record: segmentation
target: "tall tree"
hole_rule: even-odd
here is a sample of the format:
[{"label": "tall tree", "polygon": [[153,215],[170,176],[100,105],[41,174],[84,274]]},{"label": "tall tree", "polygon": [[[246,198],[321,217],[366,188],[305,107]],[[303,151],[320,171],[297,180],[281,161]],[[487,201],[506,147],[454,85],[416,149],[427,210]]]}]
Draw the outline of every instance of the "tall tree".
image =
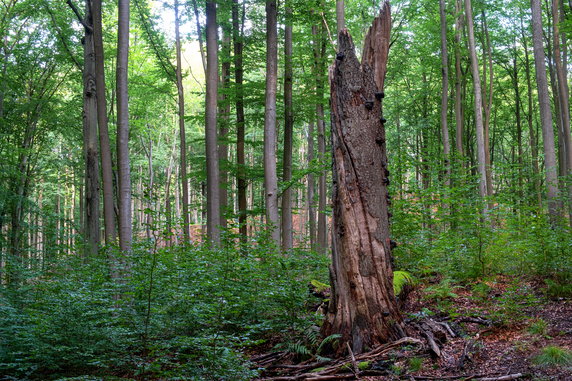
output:
[{"label": "tall tree", "polygon": [[105,241],[108,246],[114,242],[116,235],[114,201],[113,173],[112,168],[113,167],[112,160],[108,127],[107,104],[104,63],[103,35],[102,20],[102,0],[92,0],[94,52],[95,54],[95,73],[97,108],[97,114],[99,133],[101,165],[103,188],[103,200],[105,235]]},{"label": "tall tree", "polygon": [[462,90],[461,86],[462,84],[461,55],[461,35],[463,27],[462,24],[462,15],[463,17],[461,0],[455,0],[455,15],[456,13],[455,22],[455,107],[456,139],[456,149],[458,154],[462,157],[464,152],[463,147],[463,113]]},{"label": "tall tree", "polygon": [[[312,31],[314,42],[314,69],[316,92],[316,119],[317,131],[318,157],[321,163],[325,161],[326,153],[325,130],[324,105],[324,69],[325,43],[325,37],[322,29],[320,32],[317,27],[313,26]],[[326,202],[327,198],[326,179],[326,171],[322,169],[318,178],[318,210],[317,233],[317,243],[316,247],[318,252],[323,253],[327,252],[327,225]]]},{"label": "tall tree", "polygon": [[[326,335],[337,333],[342,335],[342,342],[348,342],[354,353],[360,353],[377,345],[403,336],[402,322],[393,293],[387,195],[387,178],[384,121],[380,117],[382,110],[380,93],[383,89],[373,78],[385,76],[385,63],[378,61],[381,72],[374,72],[370,63],[379,60],[379,53],[388,49],[390,17],[387,1],[376,19],[366,38],[362,65],[357,59],[352,41],[347,31],[339,33],[339,47],[331,78],[331,117],[334,164],[334,227],[331,275],[333,294],[321,332]],[[369,57],[367,52],[371,44],[374,55]],[[376,34],[385,32],[385,39],[377,38]]]},{"label": "tall tree", "polygon": [[439,4],[440,6],[441,43],[441,62],[442,84],[441,107],[441,133],[443,145],[443,150],[446,173],[446,177],[445,181],[448,186],[450,182],[450,166],[449,162],[450,158],[450,149],[449,132],[447,123],[448,111],[448,100],[449,82],[448,61],[447,36],[447,27],[445,9],[445,0],[440,0]]},{"label": "tall tree", "polygon": [[132,225],[131,196],[131,182],[129,148],[129,118],[128,95],[128,67],[129,45],[129,24],[130,7],[129,0],[118,0],[118,31],[117,54],[116,75],[117,119],[117,167],[118,171],[119,237],[120,249],[124,252],[130,252],[132,247]]},{"label": "tall tree", "polygon": [[[567,75],[565,66],[563,62],[561,51],[560,16],[561,11],[560,0],[552,0],[553,30],[553,42],[554,60],[557,78],[557,93],[560,106],[560,117],[561,119],[559,136],[562,138],[563,158],[561,165],[563,169],[564,174],[572,175],[572,144],[570,126],[570,112],[569,91]],[[569,202],[569,221],[572,225],[572,202]],[[568,194],[571,201],[572,199],[572,184],[568,184]]]},{"label": "tall tree", "polygon": [[206,99],[205,103],[206,111],[205,139],[206,143],[207,189],[207,235],[210,241],[215,245],[220,244],[220,177],[218,157],[217,124],[218,90],[218,57],[217,24],[217,9],[216,2],[211,1],[207,1],[206,8],[206,40],[207,56]]},{"label": "tall tree", "polygon": [[549,215],[554,223],[559,213],[558,192],[557,167],[554,140],[554,136],[551,111],[546,72],[541,11],[540,0],[531,0],[533,41],[533,47],[539,103],[540,113],[540,118],[544,143],[545,171],[548,203]]},{"label": "tall tree", "polygon": [[292,32],[292,11],[290,2],[287,1],[285,7],[286,20],[285,21],[285,32],[284,55],[285,64],[284,79],[284,113],[285,117],[284,130],[283,170],[282,180],[286,187],[282,194],[282,214],[281,218],[282,248],[285,251],[293,248],[292,203],[292,192],[289,183],[292,177],[293,126],[294,118],[293,114],[292,91],[293,80],[292,57]]},{"label": "tall tree", "polygon": [[91,4],[89,0],[85,1],[85,16],[82,16],[71,0],[67,0],[67,3],[74,12],[84,28],[83,49],[84,56],[83,73],[83,150],[85,166],[85,221],[84,232],[87,250],[86,254],[93,256],[97,254],[100,240],[99,209],[99,146],[98,137],[96,85],[96,71],[93,32],[93,22]]},{"label": "tall tree", "polygon": [[176,57],[176,82],[178,97],[178,116],[180,147],[180,174],[182,193],[182,197],[183,231],[184,244],[189,244],[191,239],[190,234],[189,195],[189,186],[187,172],[187,156],[186,133],[184,115],[185,117],[185,109],[184,92],[182,76],[182,60],[180,31],[179,2],[175,0],[174,4],[175,20],[175,35]]},{"label": "tall tree", "polygon": [[476,53],[473,18],[471,0],[465,0],[465,11],[468,33],[469,49],[473,79],[474,99],[474,106],[477,144],[477,155],[479,179],[479,195],[484,199],[487,194],[486,158],[485,147],[485,140],[482,111],[482,99],[481,84],[479,70],[479,65]]},{"label": "tall tree", "polygon": [[276,0],[266,0],[266,7],[266,93],[265,108],[264,131],[264,177],[267,224],[270,225],[272,239],[278,248],[280,245],[280,232],[278,228],[279,219],[278,206],[278,193],[276,163],[276,141],[277,137],[276,114],[277,69],[277,7]]},{"label": "tall tree", "polygon": [[232,9],[233,38],[234,56],[235,83],[236,99],[236,131],[237,141],[236,145],[237,165],[237,189],[238,209],[239,229],[241,242],[245,243],[247,238],[247,201],[246,194],[247,186],[245,168],[245,148],[244,150],[245,134],[244,99],[243,92],[243,54],[242,27],[244,24],[244,10],[243,15],[242,22],[239,21],[239,0],[233,0]]}]

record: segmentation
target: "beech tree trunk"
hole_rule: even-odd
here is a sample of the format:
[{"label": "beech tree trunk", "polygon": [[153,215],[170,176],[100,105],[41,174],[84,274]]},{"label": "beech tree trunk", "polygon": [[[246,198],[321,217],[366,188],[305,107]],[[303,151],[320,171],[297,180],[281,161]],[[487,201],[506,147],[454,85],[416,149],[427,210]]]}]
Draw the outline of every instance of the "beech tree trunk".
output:
[{"label": "beech tree trunk", "polygon": [[185,111],[184,100],[184,92],[182,80],[182,67],[181,46],[179,26],[179,2],[175,0],[174,6],[175,16],[175,32],[176,54],[176,81],[178,96],[178,119],[179,127],[180,149],[180,176],[182,187],[182,198],[181,202],[182,206],[183,222],[183,240],[185,245],[190,243],[190,227],[189,204],[189,190],[187,174],[186,143],[186,134],[184,116]]},{"label": "beech tree trunk", "polygon": [[126,253],[131,251],[132,243],[132,229],[131,184],[129,150],[129,123],[128,100],[128,63],[129,41],[129,0],[119,0],[118,7],[118,31],[117,54],[116,80],[117,94],[117,150],[118,172],[119,228],[119,239],[120,249]]},{"label": "beech tree trunk", "polygon": [[108,128],[107,105],[105,81],[104,60],[104,53],[102,37],[102,19],[101,0],[92,0],[93,20],[93,32],[95,59],[95,73],[97,108],[97,114],[99,133],[100,154],[103,189],[103,203],[105,234],[105,243],[108,245],[112,244],[116,236],[114,205],[114,199],[112,161]]},{"label": "beech tree trunk", "polygon": [[[377,345],[403,336],[402,319],[398,310],[392,286],[393,277],[389,233],[387,161],[381,99],[383,88],[377,85],[374,78],[380,78],[383,83],[386,62],[379,61],[381,57],[387,57],[389,33],[391,23],[389,5],[386,1],[366,39],[362,64],[357,60],[353,43],[346,29],[339,34],[339,49],[330,79],[331,91],[331,116],[334,171],[333,201],[334,205],[333,220],[334,226],[331,275],[332,297],[322,331],[325,336],[337,333],[342,335],[342,342],[348,342],[354,353],[361,353]],[[341,345],[339,351],[345,351],[345,345]],[[373,71],[372,66],[382,71]]]},{"label": "beech tree trunk", "polygon": [[462,80],[461,59],[461,44],[462,22],[462,11],[461,0],[455,0],[455,11],[457,15],[455,22],[455,111],[456,133],[456,149],[458,154],[462,157],[464,153],[463,146],[463,108],[461,84]]},{"label": "beech tree trunk", "polygon": [[247,187],[245,169],[245,152],[244,148],[245,134],[244,100],[242,87],[243,83],[243,63],[242,51],[243,47],[242,36],[242,26],[244,23],[239,21],[239,4],[238,0],[233,0],[232,7],[232,27],[233,31],[232,35],[234,54],[235,86],[236,132],[237,141],[236,145],[237,167],[237,187],[238,215],[240,239],[242,243],[246,243],[247,237],[247,200],[246,193]]},{"label": "beech tree trunk", "polygon": [[279,215],[278,210],[278,192],[276,162],[276,140],[277,136],[276,119],[277,66],[277,7],[276,0],[267,0],[266,5],[267,26],[266,35],[267,50],[266,59],[266,92],[265,111],[264,134],[264,176],[266,211],[266,221],[270,226],[272,239],[277,247],[280,247]]},{"label": "beech tree trunk", "polygon": [[206,5],[206,37],[207,59],[206,98],[205,104],[206,110],[205,138],[206,144],[207,188],[207,235],[210,241],[215,245],[220,245],[220,177],[218,157],[217,124],[218,84],[218,59],[217,36],[217,23],[216,2],[209,1]]},{"label": "beech tree trunk", "polygon": [[544,46],[543,45],[543,33],[540,0],[531,0],[532,17],[533,45],[534,56],[541,122],[544,145],[545,167],[548,204],[549,214],[553,223],[559,214],[558,191],[557,167],[554,140],[554,135],[552,122],[552,116],[548,91],[548,85],[546,72]]},{"label": "beech tree trunk", "polygon": [[[325,40],[323,31],[318,31],[317,25],[312,26],[312,32],[314,43],[314,65],[313,69],[316,80],[316,108],[318,155],[320,162],[323,163],[326,155],[325,130],[324,109],[323,101],[324,97],[324,72]],[[325,254],[328,248],[327,231],[327,221],[326,206],[327,200],[326,177],[326,171],[322,170],[318,179],[318,207],[317,230],[317,241],[316,248],[319,253]]]},{"label": "beech tree trunk", "polygon": [[470,54],[474,88],[474,105],[477,145],[477,156],[479,179],[479,195],[483,200],[487,195],[486,155],[485,137],[482,110],[482,97],[479,67],[476,52],[472,11],[471,0],[465,0],[465,10],[468,32],[469,50]]},{"label": "beech tree trunk", "polygon": [[449,79],[448,60],[447,37],[447,29],[445,9],[445,0],[440,0],[440,13],[441,35],[441,56],[442,61],[441,65],[442,75],[442,85],[441,108],[441,132],[443,147],[444,162],[446,173],[445,184],[448,188],[450,184],[451,173],[449,161],[450,161],[450,147],[448,126],[447,122],[448,110],[448,101]]},{"label": "beech tree trunk", "polygon": [[87,245],[85,255],[93,257],[97,255],[100,241],[99,236],[100,231],[99,218],[99,148],[97,114],[96,81],[96,71],[93,32],[93,25],[90,2],[86,0],[86,12],[83,21],[85,26],[84,45],[83,92],[83,134],[85,169],[85,210],[86,214],[84,234]]},{"label": "beech tree trunk", "polygon": [[291,181],[292,173],[293,128],[294,117],[293,116],[292,91],[293,72],[292,65],[292,10],[287,2],[286,9],[285,34],[284,54],[285,60],[284,85],[284,111],[285,115],[284,132],[283,169],[283,175],[282,180],[286,184],[286,188],[282,194],[282,213],[281,220],[282,250],[286,251],[292,249],[293,245],[292,204],[292,192],[291,187],[287,184]]},{"label": "beech tree trunk", "polygon": [[[560,105],[561,125],[561,131],[559,135],[562,136],[563,154],[562,166],[564,169],[564,175],[572,175],[572,145],[570,128],[569,91],[565,65],[563,63],[560,42],[560,0],[552,0],[553,26],[554,61],[556,70],[558,89],[558,97]],[[568,210],[569,221],[572,225],[572,202],[569,202],[569,206]],[[572,199],[572,184],[568,184],[568,193],[569,199]]]}]

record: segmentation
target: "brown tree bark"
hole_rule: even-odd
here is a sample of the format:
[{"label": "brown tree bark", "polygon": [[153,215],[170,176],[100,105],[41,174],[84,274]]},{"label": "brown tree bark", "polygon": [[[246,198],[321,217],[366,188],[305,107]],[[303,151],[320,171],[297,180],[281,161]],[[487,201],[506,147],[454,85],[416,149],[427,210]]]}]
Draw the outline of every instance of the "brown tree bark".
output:
[{"label": "brown tree bark", "polygon": [[95,56],[93,34],[93,24],[90,1],[86,0],[86,11],[83,21],[85,33],[84,38],[83,97],[84,101],[83,108],[83,132],[85,171],[85,210],[86,214],[84,234],[87,246],[85,254],[89,257],[93,257],[97,255],[100,241],[99,208],[99,147],[97,119],[96,76]]},{"label": "brown tree bark", "polygon": [[486,157],[485,137],[482,110],[482,100],[481,85],[478,62],[476,52],[472,11],[471,0],[465,0],[465,10],[468,33],[469,49],[473,79],[474,97],[474,105],[477,145],[477,156],[479,179],[479,195],[483,200],[487,195]]},{"label": "brown tree bark", "polygon": [[[568,82],[566,72],[566,68],[563,62],[561,51],[560,18],[560,13],[561,9],[559,0],[552,0],[553,28],[553,42],[554,60],[557,78],[558,99],[560,104],[561,128],[559,135],[562,139],[563,153],[562,168],[563,166],[565,175],[572,175],[572,145],[570,125],[570,110]],[[572,202],[569,202],[568,215],[570,224],[572,224]],[[568,195],[570,200],[572,200],[572,184],[568,184]]]},{"label": "brown tree bark", "polygon": [[102,0],[92,0],[93,20],[93,32],[95,59],[95,73],[97,108],[97,114],[99,134],[100,154],[103,189],[103,203],[105,234],[105,242],[108,246],[114,242],[116,235],[114,204],[114,192],[111,149],[108,128],[107,105],[105,81],[104,58],[104,53],[102,35],[102,12],[101,8],[102,4]]},{"label": "brown tree bark", "polygon": [[[353,353],[360,353],[377,345],[403,336],[402,321],[393,292],[388,206],[387,179],[387,161],[382,113],[381,88],[377,86],[374,78],[378,77],[370,65],[371,58],[365,53],[362,65],[357,59],[353,43],[347,31],[343,30],[339,36],[339,49],[330,80],[331,90],[331,115],[334,170],[334,185],[333,192],[334,212],[333,216],[334,226],[331,277],[333,294],[322,330],[323,335],[338,333],[342,335],[342,342],[349,342]],[[385,31],[391,20],[387,1],[367,35],[374,36],[380,26]],[[375,60],[379,59],[381,51],[387,50],[382,41],[387,41],[389,35],[385,35],[386,39],[371,38]],[[384,72],[384,64],[376,66]],[[343,344],[340,351],[346,350]]]},{"label": "brown tree bark", "polygon": [[222,27],[223,33],[221,51],[222,56],[221,61],[221,79],[220,84],[222,88],[222,93],[220,96],[219,110],[220,114],[220,121],[218,143],[218,152],[220,183],[220,224],[221,228],[227,228],[227,222],[226,217],[228,210],[228,170],[227,170],[229,151],[228,138],[231,108],[229,96],[227,95],[230,88],[231,74],[231,33],[230,26],[226,19]]},{"label": "brown tree bark", "polygon": [[455,112],[456,134],[456,149],[458,154],[462,157],[464,153],[463,146],[463,125],[464,121],[463,114],[462,89],[461,87],[462,83],[461,56],[461,33],[463,28],[462,23],[462,9],[461,0],[455,0],[455,10],[456,14],[455,27]]},{"label": "brown tree bark", "polygon": [[450,148],[449,133],[447,121],[448,111],[449,72],[448,67],[447,31],[445,8],[445,0],[440,0],[439,4],[440,6],[441,43],[441,58],[442,84],[441,107],[441,133],[443,146],[444,164],[446,173],[445,184],[446,188],[450,186],[451,173],[450,162]]},{"label": "brown tree bark", "polygon": [[[490,125],[493,97],[493,84],[494,76],[492,55],[490,38],[484,10],[483,9],[482,14],[483,31],[484,35],[482,43],[483,49],[483,83],[482,88],[484,101],[483,102],[483,125],[484,133],[485,155],[485,164],[487,183],[487,196],[493,196],[492,171],[492,167],[490,141]],[[492,209],[493,205],[492,201],[489,201],[489,209]]]},{"label": "brown tree bark", "polygon": [[558,186],[556,156],[554,142],[554,136],[547,78],[546,74],[545,57],[543,42],[543,34],[540,0],[531,0],[532,17],[533,45],[536,74],[540,111],[542,131],[544,143],[545,167],[545,171],[548,203],[549,215],[553,223],[554,223],[558,216],[560,207],[557,199],[558,195]]},{"label": "brown tree bark", "polygon": [[266,92],[265,111],[264,134],[264,177],[266,209],[266,221],[271,230],[271,237],[277,248],[280,247],[280,236],[279,225],[277,173],[276,170],[276,140],[277,136],[276,117],[277,66],[277,7],[276,0],[266,0],[266,43],[267,47],[266,60]]},{"label": "brown tree bark", "polygon": [[282,204],[281,228],[282,242],[282,250],[286,251],[293,248],[292,202],[292,192],[291,187],[287,184],[291,181],[292,173],[293,128],[294,117],[293,115],[292,92],[293,73],[292,64],[292,10],[289,2],[286,2],[286,9],[284,55],[285,62],[284,81],[284,111],[285,115],[284,132],[283,169],[283,174],[282,179],[286,187],[282,194],[281,204]]},{"label": "brown tree bark", "polygon": [[[314,43],[314,65],[313,69],[316,80],[316,116],[318,152],[318,157],[321,163],[324,162],[326,154],[325,131],[324,108],[323,102],[324,96],[324,75],[325,69],[324,65],[325,47],[325,37],[323,31],[318,31],[318,28],[315,24],[312,28],[312,32]],[[326,177],[326,171],[322,170],[318,179],[318,207],[317,230],[317,237],[316,248],[319,253],[325,254],[328,248],[327,239],[327,221],[326,206],[327,200]]]},{"label": "brown tree bark", "polygon": [[213,245],[220,245],[220,177],[218,157],[217,120],[218,92],[218,64],[217,31],[217,9],[216,2],[208,1],[206,5],[206,37],[207,59],[206,94],[205,108],[206,118],[205,133],[207,180],[207,236]]},{"label": "brown tree bark", "polygon": [[533,112],[532,82],[531,75],[529,53],[527,38],[522,19],[521,20],[521,41],[523,45],[524,53],[526,81],[527,83],[527,115],[526,115],[529,134],[529,141],[531,148],[531,163],[534,176],[533,181],[537,204],[540,210],[542,206],[542,199],[538,153],[538,148],[536,135],[533,124]]},{"label": "brown tree bark", "polygon": [[[247,226],[247,199],[246,195],[247,187],[245,168],[245,149],[244,151],[245,133],[244,101],[243,90],[243,56],[242,27],[244,23],[239,21],[239,0],[233,0],[232,9],[233,38],[234,56],[235,83],[236,101],[236,130],[237,142],[236,146],[237,164],[237,189],[239,230],[241,242],[246,243],[248,231]],[[244,11],[243,13],[243,21],[244,19]]]},{"label": "brown tree bark", "polygon": [[180,176],[182,187],[181,197],[182,197],[181,203],[183,218],[183,240],[185,245],[189,244],[191,239],[190,234],[189,198],[189,187],[187,175],[187,158],[186,133],[184,117],[185,112],[184,95],[184,91],[182,79],[182,59],[180,35],[179,27],[180,23],[179,16],[179,5],[178,0],[175,0],[174,6],[175,16],[175,31],[176,53],[176,81],[178,96],[178,115],[180,146]]},{"label": "brown tree bark", "polygon": [[[311,250],[316,250],[316,209],[314,204],[315,192],[315,180],[314,173],[310,172],[308,175],[307,204],[308,214],[308,225],[309,241]],[[314,121],[310,120],[308,127],[308,166],[313,165],[314,157]]]}]

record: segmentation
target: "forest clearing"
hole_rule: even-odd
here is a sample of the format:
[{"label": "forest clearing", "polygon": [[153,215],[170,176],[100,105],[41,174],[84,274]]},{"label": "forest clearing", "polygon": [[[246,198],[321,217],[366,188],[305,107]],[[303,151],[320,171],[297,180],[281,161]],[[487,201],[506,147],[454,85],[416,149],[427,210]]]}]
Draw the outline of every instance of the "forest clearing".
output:
[{"label": "forest clearing", "polygon": [[568,33],[572,30],[572,3],[559,0],[382,0],[366,2],[355,0],[116,0],[0,0],[0,380],[271,380],[275,381],[320,380],[572,380],[572,140],[570,116]]}]

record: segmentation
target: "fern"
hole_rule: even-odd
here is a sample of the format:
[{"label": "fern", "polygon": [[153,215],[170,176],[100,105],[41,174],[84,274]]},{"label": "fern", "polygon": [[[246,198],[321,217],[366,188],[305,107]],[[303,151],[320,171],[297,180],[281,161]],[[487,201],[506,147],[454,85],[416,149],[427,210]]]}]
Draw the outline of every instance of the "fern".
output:
[{"label": "fern", "polygon": [[323,339],[316,351],[317,354],[321,353],[325,346],[330,343],[334,346],[337,344],[338,339],[339,339],[343,336],[340,334],[333,334]]},{"label": "fern", "polygon": [[393,287],[395,296],[397,296],[402,292],[404,287],[407,285],[412,285],[414,284],[414,280],[413,276],[409,273],[405,271],[394,271],[393,276]]}]

